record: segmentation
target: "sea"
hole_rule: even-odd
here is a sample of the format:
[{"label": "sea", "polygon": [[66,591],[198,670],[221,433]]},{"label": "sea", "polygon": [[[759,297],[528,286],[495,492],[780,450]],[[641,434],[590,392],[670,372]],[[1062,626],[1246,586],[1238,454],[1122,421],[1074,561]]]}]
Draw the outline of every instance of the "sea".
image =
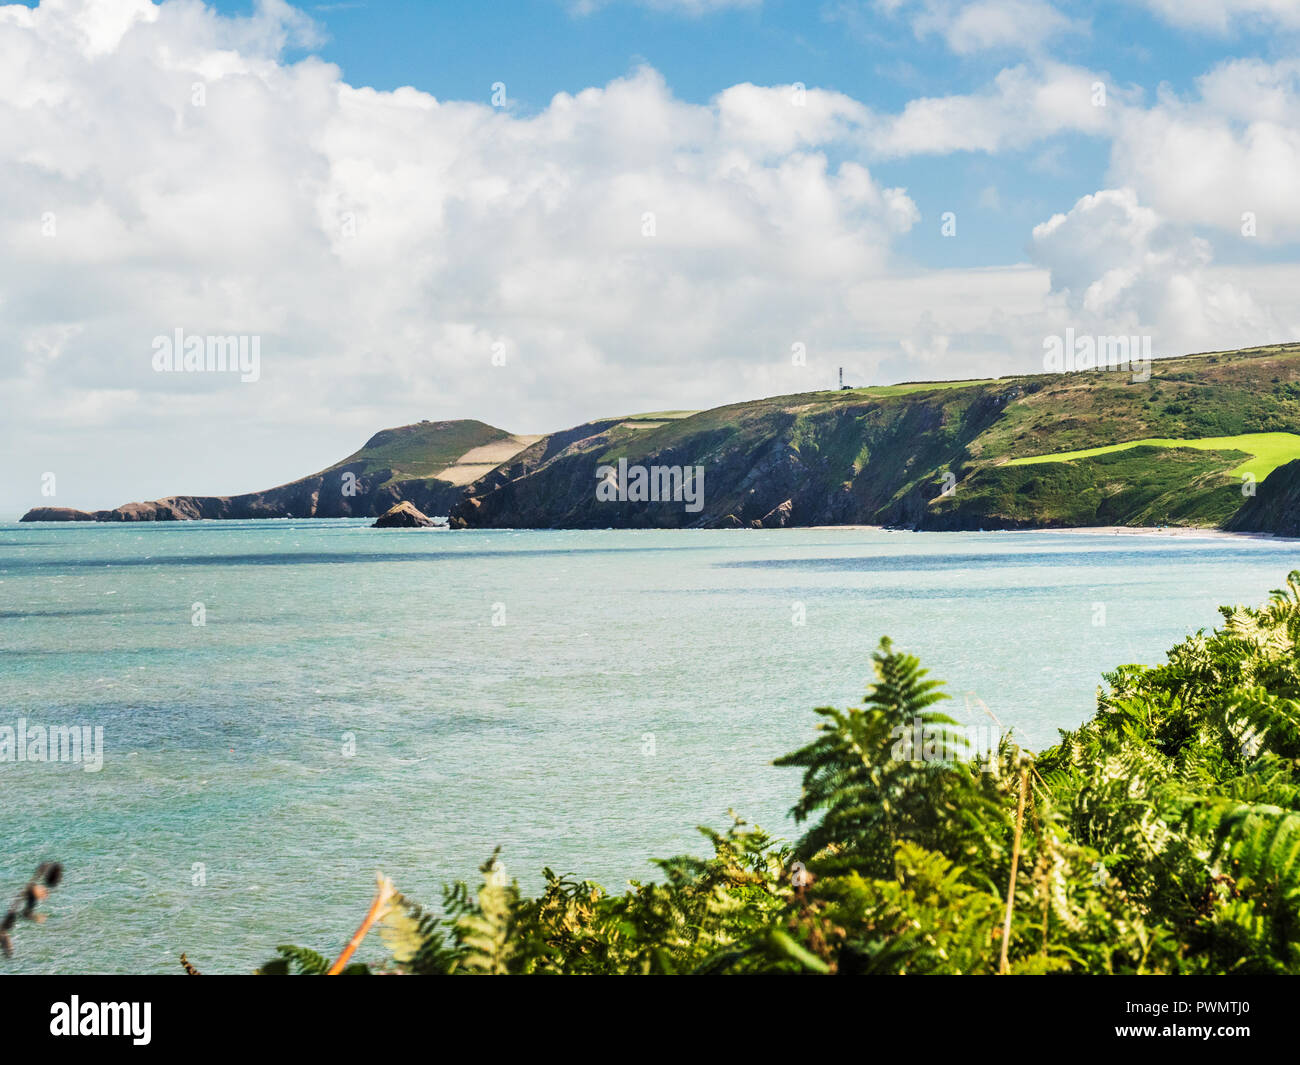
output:
[{"label": "sea", "polygon": [[[1092,715],[1104,673],[1122,663],[1156,663],[1184,635],[1219,623],[1219,604],[1260,602],[1300,564],[1300,542],[1231,536],[1060,532],[919,533],[860,528],[712,531],[509,531],[375,530],[362,520],[0,525],[0,908],[44,860],[62,862],[66,877],[43,907],[45,924],[19,923],[0,973],[180,973],[181,952],[203,973],[250,973],[288,942],[334,955],[359,924],[381,871],[407,895],[437,910],[445,883],[477,879],[490,856],[528,892],[542,884],[542,869],[597,881],[613,892],[659,875],[652,859],[709,850],[697,826],[725,828],[735,816],[788,840],[802,831],[789,817],[800,775],[771,761],[815,738],[815,707],[860,704],[881,637],[916,655],[953,698],[941,707],[975,732],[991,725],[1038,751]],[[61,735],[60,760],[23,760],[39,730]],[[373,935],[357,956],[379,961],[384,946]]]}]

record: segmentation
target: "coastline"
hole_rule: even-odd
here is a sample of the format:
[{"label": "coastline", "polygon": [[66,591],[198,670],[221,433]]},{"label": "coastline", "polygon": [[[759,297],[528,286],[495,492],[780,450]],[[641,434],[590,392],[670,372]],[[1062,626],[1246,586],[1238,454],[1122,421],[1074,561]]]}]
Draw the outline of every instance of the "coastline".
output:
[{"label": "coastline", "polygon": [[1212,528],[1131,526],[1089,526],[972,530],[916,530],[874,525],[820,525],[816,526],[790,526],[791,529],[869,531],[896,532],[977,532],[1007,534],[1030,533],[1048,533],[1066,535],[1100,535],[1187,538],[1289,540],[1300,540],[1295,537],[1285,537],[1270,533],[1256,532],[1238,532]]},{"label": "coastline", "polygon": [[1238,532],[1212,528],[1166,527],[1140,527],[1109,526],[1105,527],[1078,527],[1031,530],[1038,532],[1052,532],[1064,534],[1086,534],[1128,536],[1150,536],[1175,538],[1254,539],[1282,540],[1295,538],[1281,537],[1271,533],[1251,532]]},{"label": "coastline", "polygon": [[[771,532],[794,531],[884,532],[899,533],[940,533],[945,532],[1015,534],[1046,533],[1062,535],[1076,535],[1144,537],[1234,539],[1259,539],[1273,541],[1300,541],[1300,537],[1287,537],[1272,533],[1230,531],[1216,528],[1133,526],[1024,527],[1011,529],[918,530],[894,526],[863,524],[835,524],[831,525],[792,525],[774,529],[752,530],[747,528],[703,530],[733,532],[767,531]],[[40,526],[47,527],[82,524],[136,527],[157,522],[83,521],[59,520],[25,521],[20,517],[0,521],[0,526]],[[253,520],[269,522],[282,521],[329,522],[348,518],[198,518],[160,524],[207,524],[216,525]],[[494,531],[542,531],[525,527],[494,529]],[[656,531],[702,531],[687,528],[655,530]],[[349,516],[356,520],[371,521],[368,516]],[[565,527],[558,527],[549,531],[574,531]],[[613,531],[585,529],[583,531]]]}]

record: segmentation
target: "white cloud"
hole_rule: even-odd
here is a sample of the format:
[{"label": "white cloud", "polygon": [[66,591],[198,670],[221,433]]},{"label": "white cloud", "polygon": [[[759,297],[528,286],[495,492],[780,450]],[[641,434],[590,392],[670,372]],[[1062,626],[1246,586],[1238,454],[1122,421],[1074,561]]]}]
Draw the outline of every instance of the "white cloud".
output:
[{"label": "white cloud", "polygon": [[842,93],[793,86],[763,87],[744,82],[724,90],[716,99],[721,131],[725,137],[751,151],[780,153],[854,138],[873,121],[870,109]]},{"label": "white cloud", "polygon": [[1106,78],[1080,68],[1048,62],[1037,67],[1019,65],[999,71],[988,90],[971,94],[920,98],[909,101],[898,115],[883,118],[869,140],[874,153],[883,158],[962,151],[994,152],[1023,147],[1062,133],[1108,136],[1131,94],[1113,85],[1106,88],[1106,106],[1096,106],[1096,83],[1106,84]]},{"label": "white cloud", "polygon": [[1209,242],[1161,218],[1155,210],[1140,203],[1133,189],[1105,189],[1080,199],[1068,213],[1058,214],[1033,229],[1031,252],[1035,261],[1048,269],[1052,296],[1056,304],[1057,330],[1071,325],[1078,333],[1151,335],[1157,356],[1290,340],[1300,322],[1282,320],[1248,291],[1208,270],[1213,255]]},{"label": "white cloud", "polygon": [[1293,0],[1144,0],[1145,5],[1152,11],[1173,25],[1199,31],[1223,34],[1240,27],[1259,29],[1274,27],[1292,29],[1300,27],[1300,6]]},{"label": "white cloud", "polygon": [[1006,50],[1038,53],[1048,43],[1065,36],[1088,33],[1088,23],[1068,17],[1046,0],[876,0],[876,9],[890,15],[901,15],[907,19],[918,40],[937,35],[955,55],[970,55],[987,51]]},{"label": "white cloud", "polygon": [[[724,134],[750,151],[780,153],[837,143],[853,147],[874,159],[892,159],[966,151],[991,153],[1021,148],[1067,133],[1111,137],[1122,114],[1139,100],[1140,93],[1131,87],[1112,84],[1104,74],[1050,61],[1020,64],[1000,70],[985,89],[970,93],[914,98],[893,114],[875,110],[842,93],[791,86],[763,87],[745,83],[724,90],[716,100]],[[1099,105],[1098,85],[1104,86],[1104,105]]]},{"label": "white cloud", "polygon": [[1143,199],[1171,220],[1208,227],[1242,238],[1243,214],[1254,214],[1257,240],[1270,242],[1300,239],[1300,105],[1300,61],[1286,60],[1271,64],[1257,60],[1235,60],[1220,65],[1197,81],[1198,93],[1188,100],[1166,91],[1150,110],[1131,109],[1120,115],[1111,160],[1111,180],[1137,188]]},{"label": "white cloud", "polygon": [[[844,302],[844,286],[888,271],[892,242],[920,217],[905,190],[882,186],[861,162],[829,162],[825,150],[866,113],[847,97],[811,90],[794,105],[788,88],[735,87],[706,105],[681,102],[652,69],[554,100],[527,118],[480,103],[444,102],[410,88],[387,93],[347,86],[336,68],[312,59],[285,66],[276,52],[298,19],[275,4],[238,23],[193,4],[169,4],[104,21],[105,2],[64,0],[0,19],[0,156],[0,381],[13,414],[0,429],[6,453],[32,455],[15,477],[35,492],[41,470],[83,465],[89,411],[106,455],[145,426],[154,442],[147,472],[125,458],[105,470],[95,495],[66,501],[97,505],[173,491],[243,491],[308,471],[344,454],[377,427],[425,417],[477,416],[520,431],[549,429],[608,413],[716,402],[761,392],[788,365],[791,342],[807,342],[813,364],[801,386],[819,386],[818,353],[853,345],[860,324]],[[188,333],[261,337],[261,381],[152,372],[152,339],[181,327]],[[493,343],[506,344],[507,366],[491,365]],[[268,440],[293,444],[268,456]]]}]

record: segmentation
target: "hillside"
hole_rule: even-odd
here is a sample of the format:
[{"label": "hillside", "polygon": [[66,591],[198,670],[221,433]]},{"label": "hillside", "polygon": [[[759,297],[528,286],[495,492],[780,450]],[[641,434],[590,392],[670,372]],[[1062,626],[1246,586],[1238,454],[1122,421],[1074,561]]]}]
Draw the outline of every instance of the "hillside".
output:
[{"label": "hillside", "polygon": [[[920,383],[779,397],[703,411],[639,432],[622,422],[593,423],[568,432],[563,448],[521,452],[518,464],[470,486],[467,498],[451,510],[455,522],[469,526],[664,527],[778,526],[859,523],[930,529],[1008,528],[1172,524],[1213,527],[1230,519],[1243,503],[1242,472],[1264,479],[1275,467],[1300,455],[1300,344],[1156,360],[1146,382],[1116,371],[1029,375],[989,381]],[[681,502],[597,501],[595,469],[624,457],[630,465],[704,467],[704,509],[687,514]]]},{"label": "hillside", "polygon": [[[379,432],[359,451],[317,475],[266,492],[228,498],[180,497],[93,514],[34,510],[25,519],[136,520],[154,517],[373,516],[405,498],[427,514],[450,513],[457,527],[771,527],[834,524],[879,524],[920,529],[973,529],[1166,524],[1279,531],[1292,496],[1279,487],[1288,463],[1300,461],[1300,343],[1155,360],[1145,381],[1115,370],[1015,376],[995,380],[921,382],[774,397],[701,411],[667,411],[605,418],[541,437],[522,437],[473,421],[425,423]],[[598,470],[622,461],[631,466],[704,469],[701,505],[597,498]],[[345,496],[340,479],[349,472],[357,479],[357,494]]]},{"label": "hillside", "polygon": [[1248,498],[1223,526],[1226,530],[1236,532],[1267,533],[1280,536],[1300,537],[1300,461],[1292,461],[1275,469],[1258,487],[1256,497]]},{"label": "hillside", "polygon": [[462,493],[461,485],[486,473],[536,438],[520,438],[476,420],[417,423],[378,432],[352,455],[318,473],[275,488],[234,496],[172,496],[144,503],[129,503],[111,510],[88,512],[59,508],[35,508],[21,520],[122,521],[377,516],[404,499],[427,513],[445,514]]}]

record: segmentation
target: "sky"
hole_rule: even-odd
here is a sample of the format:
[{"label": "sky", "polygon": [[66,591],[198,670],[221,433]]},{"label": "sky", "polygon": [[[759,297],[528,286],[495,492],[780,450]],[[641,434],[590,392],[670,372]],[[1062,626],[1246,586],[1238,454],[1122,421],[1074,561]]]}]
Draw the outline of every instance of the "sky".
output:
[{"label": "sky", "polygon": [[[382,428],[426,419],[477,418],[516,433],[541,433],[616,414],[706,406],[834,386],[839,367],[853,385],[1040,372],[1051,336],[1120,334],[1147,337],[1156,356],[1295,340],[1300,334],[1300,7],[1292,0],[973,0],[500,0],[472,3],[367,0],[293,6],[281,0],[47,0],[0,11],[0,521],[45,504],[93,509],[173,494],[230,494],[267,488],[333,464]],[[179,339],[240,338],[258,357],[255,372],[167,370],[159,358]]]}]

